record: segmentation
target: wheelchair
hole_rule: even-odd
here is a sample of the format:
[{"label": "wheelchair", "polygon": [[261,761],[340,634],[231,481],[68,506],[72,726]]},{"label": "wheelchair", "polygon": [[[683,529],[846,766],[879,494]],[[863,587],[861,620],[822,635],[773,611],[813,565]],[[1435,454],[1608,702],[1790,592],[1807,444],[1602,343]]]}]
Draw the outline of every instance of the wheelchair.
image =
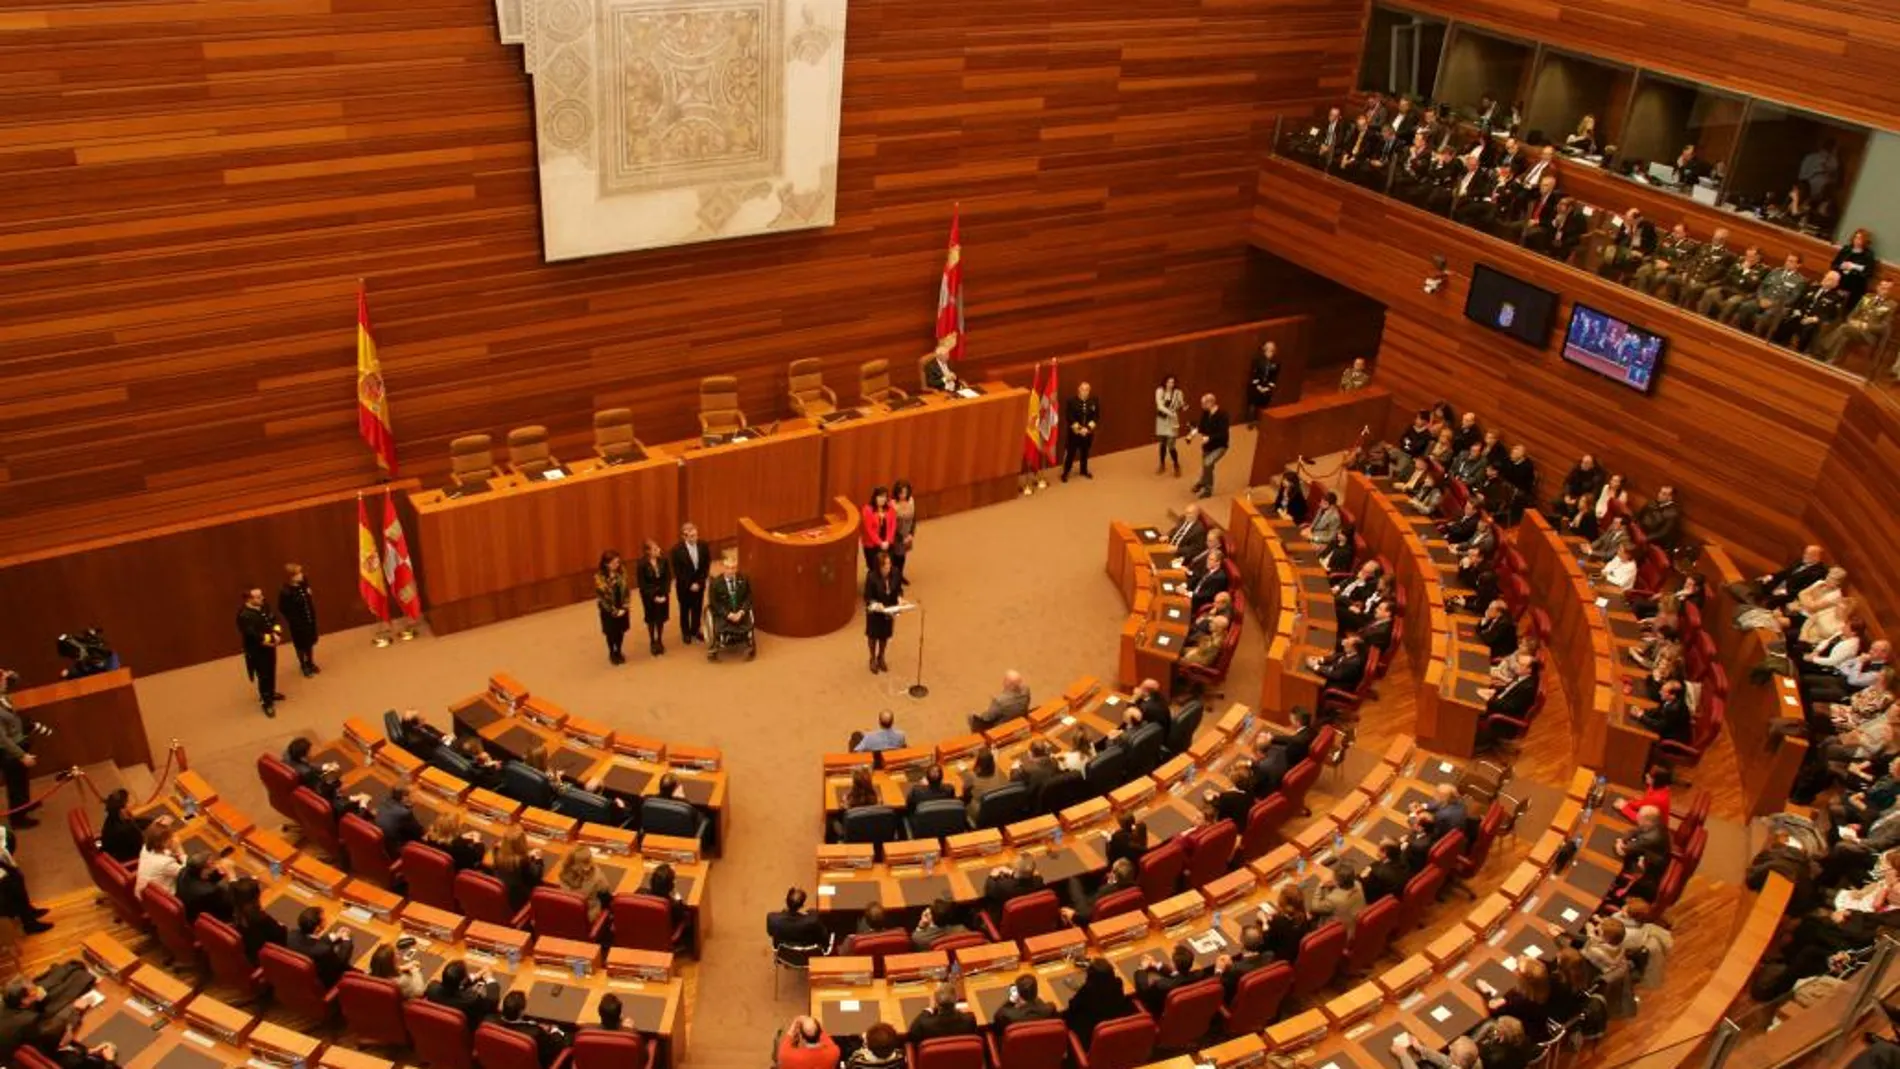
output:
[{"label": "wheelchair", "polygon": [[711,638],[708,644],[707,655],[709,661],[717,662],[723,652],[744,647],[747,661],[756,658],[757,649],[755,617],[752,610],[746,609],[743,620],[735,622],[726,619],[723,614],[715,615],[709,612],[710,621],[713,625]]}]

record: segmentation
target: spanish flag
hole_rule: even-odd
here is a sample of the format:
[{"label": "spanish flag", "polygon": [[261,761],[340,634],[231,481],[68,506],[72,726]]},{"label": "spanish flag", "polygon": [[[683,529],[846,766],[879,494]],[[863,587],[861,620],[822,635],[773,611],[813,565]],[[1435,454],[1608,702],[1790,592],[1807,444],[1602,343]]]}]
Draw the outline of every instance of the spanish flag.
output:
[{"label": "spanish flag", "polygon": [[380,620],[386,623],[389,619],[389,607],[383,571],[383,563],[373,531],[369,524],[365,503],[359,493],[358,499],[359,553],[359,590],[366,606]]},{"label": "spanish flag", "polygon": [[359,280],[357,347],[358,351],[357,386],[359,433],[376,455],[380,469],[388,479],[397,476],[397,461],[384,384],[376,345],[371,333],[365,288]]}]

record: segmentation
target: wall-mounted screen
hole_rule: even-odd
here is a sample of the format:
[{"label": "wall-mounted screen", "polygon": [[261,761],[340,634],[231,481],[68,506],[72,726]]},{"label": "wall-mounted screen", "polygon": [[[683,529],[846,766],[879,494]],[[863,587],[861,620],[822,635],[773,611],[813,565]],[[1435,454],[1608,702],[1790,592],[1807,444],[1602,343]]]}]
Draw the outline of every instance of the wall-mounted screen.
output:
[{"label": "wall-mounted screen", "polygon": [[1646,393],[1652,389],[1665,346],[1665,339],[1594,308],[1579,303],[1574,305],[1563,347],[1563,355],[1566,360]]},{"label": "wall-mounted screen", "polygon": [[1464,314],[1472,321],[1541,348],[1546,345],[1559,301],[1556,294],[1505,274],[1483,263],[1474,263]]}]

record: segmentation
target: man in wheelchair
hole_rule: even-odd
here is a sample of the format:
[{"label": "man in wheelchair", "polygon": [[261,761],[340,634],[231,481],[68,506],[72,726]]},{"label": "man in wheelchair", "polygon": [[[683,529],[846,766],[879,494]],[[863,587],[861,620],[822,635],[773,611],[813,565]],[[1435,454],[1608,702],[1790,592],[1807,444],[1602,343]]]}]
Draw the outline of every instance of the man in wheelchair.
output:
[{"label": "man in wheelchair", "polygon": [[711,622],[713,626],[713,636],[708,648],[708,660],[717,661],[723,650],[744,647],[748,661],[755,657],[757,650],[752,595],[749,580],[739,572],[736,556],[728,554],[721,562],[718,575],[711,580],[709,593]]}]

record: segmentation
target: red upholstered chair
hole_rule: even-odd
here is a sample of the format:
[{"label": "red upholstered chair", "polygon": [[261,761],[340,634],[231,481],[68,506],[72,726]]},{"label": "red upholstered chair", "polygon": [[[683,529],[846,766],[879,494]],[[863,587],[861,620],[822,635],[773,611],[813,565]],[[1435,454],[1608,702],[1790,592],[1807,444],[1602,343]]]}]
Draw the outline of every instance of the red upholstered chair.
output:
[{"label": "red upholstered chair", "polygon": [[[481,1069],[541,1069],[537,1044],[533,1038],[510,1029],[494,1021],[487,1021],[480,1025],[474,1033],[473,1042],[474,1056]],[[568,1065],[570,1054],[564,1049],[546,1069],[562,1069]]]},{"label": "red upholstered chair", "polygon": [[1256,803],[1249,810],[1247,825],[1240,844],[1240,852],[1243,860],[1251,861],[1263,856],[1272,849],[1279,837],[1281,830],[1294,814],[1295,808],[1283,793],[1276,791]]},{"label": "red upholstered chair", "polygon": [[1104,895],[1097,899],[1090,917],[1090,922],[1101,921],[1127,913],[1140,911],[1146,903],[1145,893],[1138,887],[1128,887]]},{"label": "red upholstered chair", "polygon": [[1397,934],[1403,934],[1418,928],[1423,922],[1424,913],[1437,898],[1447,878],[1447,870],[1433,865],[1429,865],[1408,881],[1401,893],[1399,917],[1396,930]]},{"label": "red upholstered chair", "polygon": [[27,1046],[22,1046],[15,1051],[15,1063],[18,1069],[61,1069],[58,1064],[42,1055],[32,1048]]},{"label": "red upholstered chair", "polygon": [[91,858],[99,852],[96,834],[82,806],[76,806],[68,810],[67,820],[70,836],[83,861],[90,865]]},{"label": "red upholstered chair", "polygon": [[343,861],[345,852],[337,832],[333,810],[330,803],[309,788],[299,787],[292,794],[292,806],[297,815],[296,819],[306,841],[333,861]]},{"label": "red upholstered chair", "polygon": [[1377,647],[1369,647],[1366,652],[1367,660],[1364,674],[1356,687],[1351,690],[1335,687],[1327,687],[1320,693],[1318,715],[1328,718],[1355,718],[1362,704],[1371,694],[1372,684],[1377,680],[1379,662],[1383,659]]},{"label": "red upholstered chair", "polygon": [[1692,737],[1687,745],[1672,741],[1660,740],[1653,745],[1653,759],[1658,763],[1694,767],[1708,748],[1722,733],[1725,720],[1725,699],[1711,698],[1705,702],[1703,710],[1696,716],[1692,724]]},{"label": "red upholstered chair", "polygon": [[586,903],[580,894],[541,886],[532,892],[530,901],[535,933],[540,936],[588,942],[597,942],[610,916],[604,909],[592,923],[588,921]]},{"label": "red upholstered chair", "polygon": [[962,1035],[935,1038],[909,1045],[909,1066],[913,1069],[985,1069],[985,1043],[980,1035]]},{"label": "red upholstered chair", "polygon": [[1187,887],[1199,888],[1225,874],[1238,840],[1237,829],[1231,820],[1219,820],[1195,830],[1187,835],[1189,852],[1186,873]]},{"label": "red upholstered chair", "polygon": [[1183,844],[1176,840],[1148,850],[1140,860],[1139,885],[1148,904],[1157,903],[1177,893],[1180,880],[1186,868],[1189,854]]},{"label": "red upholstered chair", "polygon": [[199,960],[199,950],[191,925],[180,900],[153,882],[139,896],[141,904],[165,953],[178,965],[195,968]]},{"label": "red upholstered chair", "polygon": [[[672,923],[670,905],[665,899],[649,894],[615,894],[610,905],[614,946],[669,953],[684,938],[684,924],[677,927]],[[911,948],[906,937],[905,952]]]},{"label": "red upholstered chair", "polygon": [[299,778],[292,768],[276,756],[266,753],[257,758],[256,765],[259,777],[265,786],[271,807],[292,824],[302,823],[291,797],[300,786]]},{"label": "red upholstered chair", "polygon": [[1339,921],[1327,921],[1306,935],[1301,942],[1299,952],[1294,965],[1294,974],[1291,995],[1297,999],[1306,999],[1330,983],[1342,962],[1347,943],[1344,926]]},{"label": "red upholstered chair", "polygon": [[1054,931],[1062,926],[1060,903],[1053,891],[1045,889],[1010,899],[1003,907],[1000,918],[993,923],[986,913],[982,919],[993,941],[1018,940]]},{"label": "red upholstered chair", "polygon": [[994,1069],[1063,1069],[1068,1051],[1068,1029],[1060,1018],[1018,1023],[1003,1029],[1000,1038],[994,1032],[985,1034],[989,1060]]},{"label": "red upholstered chair", "polygon": [[1157,1034],[1157,1025],[1147,1013],[1139,1011],[1132,1015],[1098,1024],[1087,1046],[1071,1034],[1071,1052],[1078,1069],[1135,1069],[1151,1060]]},{"label": "red upholstered chair", "polygon": [[1323,767],[1318,757],[1310,755],[1285,773],[1278,790],[1300,815],[1311,815],[1305,803],[1307,794],[1320,778]]},{"label": "red upholstered chair", "polygon": [[526,931],[531,918],[531,908],[525,904],[519,911],[511,909],[505,885],[498,878],[470,869],[455,874],[453,881],[454,898],[460,913],[470,919]]},{"label": "red upholstered chair", "polygon": [[461,1011],[431,1003],[423,999],[412,999],[404,1003],[403,1014],[411,1039],[416,1058],[433,1069],[473,1069],[472,1044],[464,1015]]},{"label": "red upholstered chair", "polygon": [[1455,862],[1452,872],[1454,884],[1469,896],[1473,893],[1462,885],[1462,881],[1469,880],[1481,871],[1488,859],[1489,853],[1498,836],[1502,833],[1511,820],[1510,808],[1501,801],[1493,800],[1481,821],[1475,838],[1470,847]]},{"label": "red upholstered chair", "polygon": [[455,891],[455,870],[452,860],[447,853],[421,842],[410,842],[403,846],[400,856],[400,863],[407,887],[407,894],[410,899],[438,909],[453,912],[458,909]]},{"label": "red upholstered chair", "polygon": [[202,914],[193,922],[193,933],[208,962],[214,985],[219,989],[218,994],[228,1001],[245,1001],[257,994],[263,981],[262,972],[251,963],[246,954],[241,936],[235,929],[209,914]]},{"label": "red upholstered chair", "polygon": [[1223,1002],[1223,986],[1217,978],[1181,986],[1168,993],[1160,1016],[1156,1023],[1155,1047],[1164,1053],[1198,1049],[1201,1041],[1208,1033]]},{"label": "red upholstered chair", "polygon": [[649,1058],[649,1046],[643,1036],[625,1032],[609,1032],[591,1028],[582,1030],[576,1035],[571,1049],[571,1069],[646,1069]]},{"label": "red upholstered chair", "polygon": [[1443,870],[1449,874],[1465,852],[1466,837],[1464,831],[1452,831],[1439,839],[1428,851],[1428,866]]},{"label": "red upholstered chair", "polygon": [[908,931],[901,929],[890,929],[853,936],[847,941],[844,952],[849,955],[873,957],[880,972],[882,968],[882,959],[888,955],[910,953],[913,949]]},{"label": "red upholstered chair", "polygon": [[368,1044],[407,1047],[411,1041],[403,1013],[404,999],[394,981],[352,972],[341,977],[335,989],[336,1000],[352,1041]]},{"label": "red upholstered chair", "polygon": [[984,933],[971,931],[938,937],[930,943],[930,949],[936,951],[947,951],[987,945],[989,941]]},{"label": "red upholstered chair", "polygon": [[270,985],[274,1004],[317,1024],[327,1024],[335,1010],[336,996],[333,991],[325,989],[312,959],[279,946],[267,945],[260,950],[259,963],[266,983]]},{"label": "red upholstered chair", "polygon": [[1348,941],[1342,967],[1349,976],[1360,976],[1368,973],[1390,945],[1399,916],[1400,903],[1388,895],[1360,912]]},{"label": "red upholstered chair", "polygon": [[354,814],[347,814],[339,821],[339,837],[349,862],[350,871],[353,876],[364,878],[383,887],[393,887],[398,879],[397,867],[389,859],[386,841],[381,829],[373,823]]},{"label": "red upholstered chair", "polygon": [[1291,990],[1294,978],[1294,966],[1280,960],[1250,971],[1237,983],[1233,1004],[1222,1011],[1224,1032],[1231,1035],[1259,1032],[1278,1019],[1280,1007]]},{"label": "red upholstered chair", "polygon": [[1529,634],[1538,639],[1540,646],[1548,642],[1552,626],[1551,620],[1546,610],[1534,606],[1529,612]]},{"label": "red upholstered chair", "polygon": [[142,931],[150,929],[150,923],[133,892],[134,877],[127,869],[101,852],[94,855],[88,867],[93,880],[111,904],[115,913],[123,923]]},{"label": "red upholstered chair", "polygon": [[1687,810],[1677,820],[1671,832],[1672,840],[1672,852],[1679,854],[1683,853],[1695,831],[1703,827],[1711,809],[1711,798],[1707,791],[1696,793]]}]

